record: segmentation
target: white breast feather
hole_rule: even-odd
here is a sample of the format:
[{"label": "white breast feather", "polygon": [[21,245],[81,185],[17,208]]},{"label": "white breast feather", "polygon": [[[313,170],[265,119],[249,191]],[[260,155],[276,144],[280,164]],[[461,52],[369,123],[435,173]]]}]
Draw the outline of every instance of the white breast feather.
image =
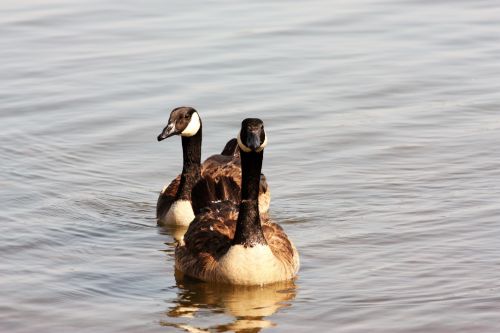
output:
[{"label": "white breast feather", "polygon": [[226,281],[233,284],[242,285],[261,285],[274,282],[286,280],[292,278],[294,274],[290,274],[282,262],[275,257],[268,245],[256,245],[252,247],[245,247],[242,245],[233,245],[228,251],[220,260],[218,268],[218,274]]},{"label": "white breast feather", "polygon": [[191,202],[187,200],[176,200],[171,206],[166,216],[166,223],[174,225],[182,225],[186,226],[190,224],[190,223],[195,217]]}]

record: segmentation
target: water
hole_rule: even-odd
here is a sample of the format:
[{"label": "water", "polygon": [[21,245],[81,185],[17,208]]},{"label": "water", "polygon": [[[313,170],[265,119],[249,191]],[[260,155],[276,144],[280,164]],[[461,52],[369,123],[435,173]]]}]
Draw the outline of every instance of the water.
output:
[{"label": "water", "polygon": [[[0,5],[0,116],[0,330],[7,332],[198,332],[202,331],[281,332],[315,331],[347,332],[499,332],[500,305],[500,149],[500,4],[496,1],[264,1],[165,1],[3,1]],[[220,288],[174,279],[172,229],[157,229],[154,217],[157,192],[181,170],[181,146],[178,138],[155,142],[173,107],[189,104],[199,109],[204,125],[203,157],[220,151],[245,117],[262,117],[270,139],[263,166],[273,193],[271,214],[297,244],[303,265],[295,283],[263,288]]]}]

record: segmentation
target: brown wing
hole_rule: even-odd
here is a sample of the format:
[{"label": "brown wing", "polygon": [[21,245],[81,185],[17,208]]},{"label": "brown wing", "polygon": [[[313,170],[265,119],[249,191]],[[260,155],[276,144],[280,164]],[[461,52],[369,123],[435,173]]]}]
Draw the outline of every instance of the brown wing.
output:
[{"label": "brown wing", "polygon": [[237,211],[236,206],[229,202],[225,201],[212,204],[196,217],[190,225],[184,237],[184,245],[176,247],[176,264],[177,268],[184,272],[189,272],[190,277],[191,276],[200,278],[209,274],[213,271],[217,264],[218,259],[227,252],[231,244],[236,227]]},{"label": "brown wing", "polygon": [[[232,202],[237,205],[239,203],[241,195],[241,162],[239,154],[233,154],[232,156],[224,155],[214,155],[208,158],[202,165],[202,176],[207,184],[203,185],[205,189],[205,195],[210,198],[210,201],[223,200],[227,200]],[[261,174],[259,191],[260,211],[267,212],[270,200],[270,191],[265,176]]]},{"label": "brown wing", "polygon": [[156,213],[157,220],[160,221],[164,218],[168,211],[171,205],[174,201],[180,182],[181,177],[179,174],[167,187],[162,190],[160,194],[157,202]]},{"label": "brown wing", "polygon": [[192,202],[193,210],[197,213],[201,212],[203,208],[204,208],[222,200],[225,201],[230,200],[234,205],[236,198],[240,198],[240,194],[238,191],[239,187],[234,182],[231,178],[223,176],[216,178],[209,174],[206,174],[196,185],[193,189],[192,194]]},{"label": "brown wing", "polygon": [[[184,237],[184,245],[176,247],[176,267],[181,271],[193,277],[204,279],[214,274],[220,257],[224,255],[230,247],[235,233],[238,214],[238,207],[227,201],[213,204],[195,218],[195,219],[190,225]],[[287,271],[295,273],[298,269],[299,263],[298,254],[295,248],[281,227],[277,224],[270,221],[266,213],[261,216],[261,223],[264,235],[269,246],[274,255],[282,262],[283,266]],[[295,274],[288,274],[292,276]]]},{"label": "brown wing", "polygon": [[297,251],[294,246],[291,242],[281,226],[275,223],[271,222],[267,215],[262,217],[261,218],[261,223],[263,230],[264,236],[270,248],[274,255],[278,258],[284,263],[286,267],[298,268],[298,255]]},{"label": "brown wing", "polygon": [[262,172],[261,174],[259,188],[259,195],[262,195],[264,193],[268,193],[268,189],[269,191],[267,180],[264,174]]},{"label": "brown wing", "polygon": [[[212,156],[205,160],[201,167],[201,171],[202,179],[194,186],[192,194],[192,204],[194,212],[198,213],[203,208],[216,201],[229,201],[236,205],[239,204],[241,194],[241,163],[239,154],[239,150],[236,139],[231,139],[227,143],[221,154]],[[157,219],[160,220],[164,218],[175,198],[180,182],[180,175],[174,179],[168,187],[162,191],[158,199],[157,206]],[[265,176],[261,174],[259,193],[259,211],[265,212],[269,209],[270,193]]]},{"label": "brown wing", "polygon": [[213,155],[203,162],[201,169],[202,178],[193,191],[193,208],[196,213],[200,209],[207,206],[212,202],[229,200],[234,204],[238,204],[240,199],[241,168],[239,159],[233,156],[223,155]]}]

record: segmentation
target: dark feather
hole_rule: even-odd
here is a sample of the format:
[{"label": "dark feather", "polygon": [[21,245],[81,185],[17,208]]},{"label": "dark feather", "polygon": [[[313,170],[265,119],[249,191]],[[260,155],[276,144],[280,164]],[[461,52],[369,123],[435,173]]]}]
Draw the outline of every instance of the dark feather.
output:
[{"label": "dark feather", "polygon": [[221,151],[221,155],[230,156],[238,156],[239,154],[239,150],[237,140],[235,137],[227,142],[222,152]]},{"label": "dark feather", "polygon": [[157,202],[156,213],[157,219],[161,219],[165,217],[172,204],[175,200],[176,195],[179,187],[181,177],[179,174],[168,186],[167,188],[163,190],[160,194]]},{"label": "dark feather", "polygon": [[[236,139],[232,139],[227,142],[222,154],[213,155],[206,159],[201,166],[201,178],[193,188],[191,195],[193,210],[196,214],[214,201],[222,201],[227,200],[235,204],[239,204],[241,192],[241,161],[239,153],[239,148]],[[157,219],[162,220],[166,215],[171,205],[175,200],[180,181],[180,174],[172,182],[159,196],[157,204]],[[262,205],[261,212],[267,211],[268,207],[270,193],[265,176],[262,173],[259,188],[260,203],[267,203]]]},{"label": "dark feather", "polygon": [[[228,201],[213,204],[196,217],[189,227],[184,237],[184,245],[176,247],[176,264],[178,268],[187,275],[204,280],[212,272],[216,269],[219,260],[230,248],[235,233],[238,214],[237,206]],[[271,222],[267,214],[261,214],[261,222],[263,233],[268,245],[275,256],[291,271],[297,269],[298,265],[298,254],[282,228],[278,224]]]}]

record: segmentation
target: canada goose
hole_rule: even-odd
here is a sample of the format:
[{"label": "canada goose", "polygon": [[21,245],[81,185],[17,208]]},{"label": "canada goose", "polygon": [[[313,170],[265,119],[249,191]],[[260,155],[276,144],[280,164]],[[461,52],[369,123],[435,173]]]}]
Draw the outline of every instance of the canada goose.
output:
[{"label": "canada goose", "polygon": [[267,215],[260,216],[258,206],[259,181],[263,158],[263,150],[267,143],[267,137],[264,130],[263,123],[260,119],[249,118],[244,120],[238,138],[238,144],[241,156],[242,174],[241,197],[239,207],[228,201],[213,203],[203,212],[196,217],[189,227],[184,237],[184,244],[179,244],[176,249],[176,268],[186,275],[205,281],[226,283],[238,285],[260,285],[292,279],[296,274],[299,268],[299,258],[297,250],[280,226],[270,221]]},{"label": "canada goose", "polygon": [[[238,147],[236,139],[229,140],[221,154],[211,156],[201,165],[202,123],[198,113],[193,107],[180,107],[172,110],[167,125],[158,137],[158,142],[174,135],[182,136],[183,158],[183,166],[182,173],[173,180],[169,185],[164,187],[159,196],[157,204],[156,216],[159,224],[182,225],[187,226],[194,218],[196,213],[213,201],[222,200],[228,200],[237,203],[239,199],[241,176],[241,165]],[[270,192],[264,175],[262,175],[260,183],[261,212],[265,212],[269,209]]]}]

